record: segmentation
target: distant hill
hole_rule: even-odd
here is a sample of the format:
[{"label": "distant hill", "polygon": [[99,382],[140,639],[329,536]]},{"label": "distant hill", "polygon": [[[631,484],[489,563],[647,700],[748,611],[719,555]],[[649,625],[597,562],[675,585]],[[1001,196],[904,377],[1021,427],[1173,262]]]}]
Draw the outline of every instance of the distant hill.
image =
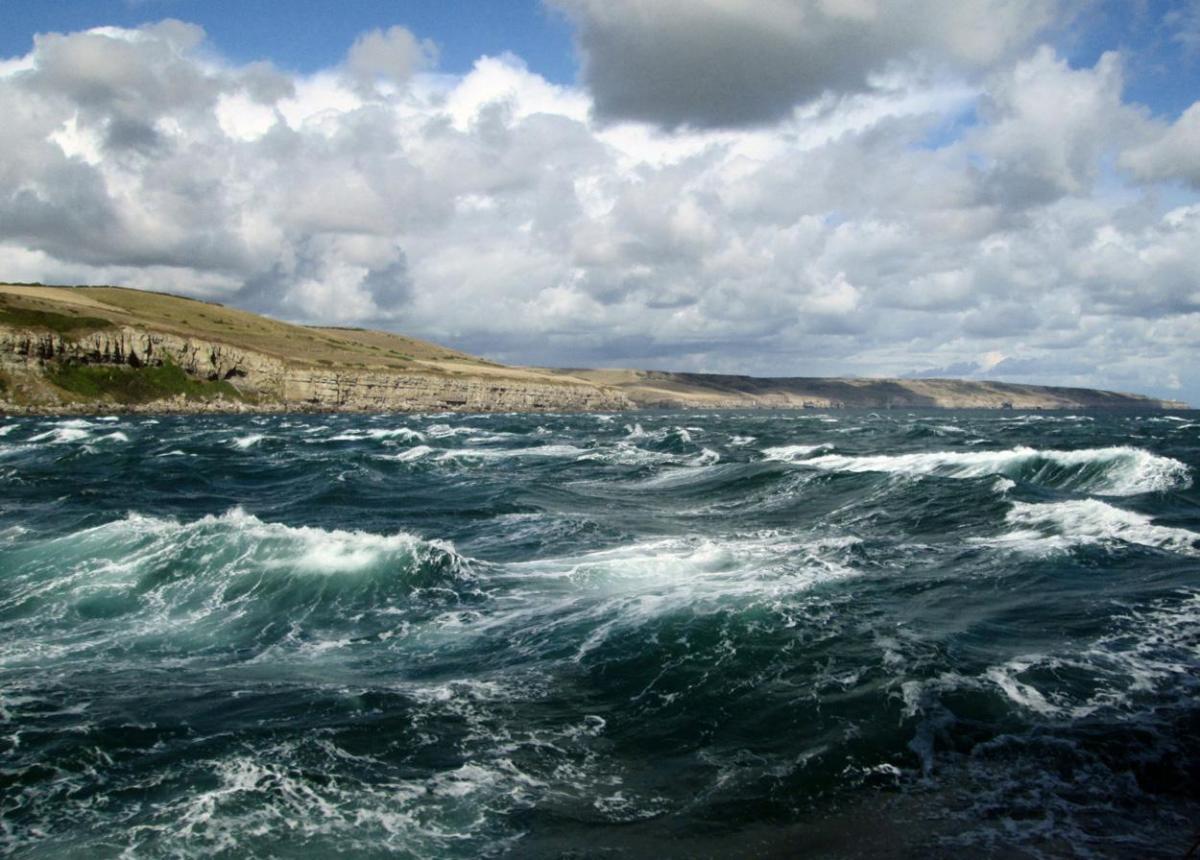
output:
[{"label": "distant hill", "polygon": [[1050,387],[999,382],[938,379],[784,377],[777,378],[629,370],[564,370],[575,377],[617,388],[640,407],[743,408],[949,408],[1082,409],[1187,409],[1187,404],[1177,401],[1164,401],[1139,395],[1081,388]]},{"label": "distant hill", "polygon": [[350,328],[300,326],[209,302],[160,293],[113,287],[70,287],[0,284],[0,411],[79,412],[95,409],[197,412],[258,410],[435,411],[619,410],[641,408],[885,408],[912,407],[1058,409],[1109,408],[1138,409],[1186,408],[1186,404],[1112,392],[973,381],[811,378],[762,378],[631,370],[563,370],[505,366],[421,340],[385,332]]}]

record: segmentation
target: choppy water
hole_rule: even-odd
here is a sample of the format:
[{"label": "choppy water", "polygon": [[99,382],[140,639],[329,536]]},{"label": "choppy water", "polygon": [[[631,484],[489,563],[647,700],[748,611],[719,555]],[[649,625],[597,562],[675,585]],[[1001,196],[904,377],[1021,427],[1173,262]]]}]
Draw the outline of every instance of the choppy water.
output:
[{"label": "choppy water", "polygon": [[616,415],[22,419],[0,422],[0,849],[22,856],[484,856],[1182,856],[1200,822],[1200,416],[804,412]]}]

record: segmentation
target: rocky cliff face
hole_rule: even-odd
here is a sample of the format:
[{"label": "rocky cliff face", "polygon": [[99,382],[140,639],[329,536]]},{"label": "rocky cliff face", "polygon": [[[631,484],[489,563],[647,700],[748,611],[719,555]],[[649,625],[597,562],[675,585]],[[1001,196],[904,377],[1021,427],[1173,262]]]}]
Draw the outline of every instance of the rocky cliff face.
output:
[{"label": "rocky cliff face", "polygon": [[286,369],[284,363],[265,355],[242,350],[223,344],[183,337],[167,332],[154,332],[128,327],[116,327],[88,333],[66,335],[42,330],[0,327],[0,362],[27,368],[40,367],[51,361],[71,361],[88,364],[128,365],[134,367],[159,365],[170,361],[198,379],[241,379],[248,391],[265,394],[278,390]]},{"label": "rocky cliff face", "polygon": [[[124,326],[83,334],[65,335],[48,331],[0,326],[0,366],[34,387],[54,362],[141,367],[173,363],[197,379],[226,381],[265,409],[310,409],[316,411],[567,411],[631,409],[632,404],[625,396],[609,388],[565,379],[541,382],[500,375],[477,376],[370,369],[356,370],[297,366],[268,355],[212,341]],[[53,392],[44,383],[33,398],[39,408],[53,407]],[[162,406],[186,408],[187,404],[170,402]],[[221,410],[221,403],[208,405],[207,409]],[[230,410],[245,406],[229,402]]]},{"label": "rocky cliff face", "polygon": [[633,404],[621,394],[585,384],[538,383],[500,378],[460,377],[437,374],[402,373],[392,371],[338,372],[301,370],[287,372],[283,381],[283,402],[342,411],[421,411],[436,410],[481,412],[504,411],[616,411],[632,408]]}]

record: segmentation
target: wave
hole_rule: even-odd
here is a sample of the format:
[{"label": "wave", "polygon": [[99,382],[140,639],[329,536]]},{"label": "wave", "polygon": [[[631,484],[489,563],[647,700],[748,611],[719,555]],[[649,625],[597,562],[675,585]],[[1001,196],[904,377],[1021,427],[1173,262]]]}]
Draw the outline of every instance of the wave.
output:
[{"label": "wave", "polygon": [[[1136,712],[1145,706],[1148,695],[1155,708],[1162,708],[1164,696],[1183,700],[1190,706],[1194,700],[1194,663],[1195,631],[1200,619],[1200,593],[1177,593],[1141,609],[1129,609],[1110,618],[1103,633],[1072,648],[1022,654],[990,666],[977,675],[948,672],[925,681],[906,681],[902,686],[906,714],[911,716],[925,709],[942,694],[956,690],[997,691],[1011,704],[1038,717],[1079,719],[1107,710]],[[1087,683],[1063,684],[1062,678],[1087,679]]]},{"label": "wave", "polygon": [[561,444],[508,449],[498,448],[470,448],[438,450],[438,461],[481,459],[490,460],[516,458],[576,458],[587,453],[585,449],[570,445]]},{"label": "wave", "polygon": [[766,459],[787,462],[795,462],[821,450],[830,450],[834,447],[828,443],[823,444],[778,446],[766,448],[762,452]]},{"label": "wave", "polygon": [[640,441],[645,445],[665,453],[684,454],[694,452],[696,445],[692,434],[705,432],[703,427],[691,426],[679,426],[663,427],[649,431],[644,429],[639,422],[632,425],[625,425],[626,434],[625,441]]},{"label": "wave", "polygon": [[414,441],[423,442],[426,438],[425,434],[418,431],[403,427],[401,428],[381,428],[362,430],[348,430],[323,441],[358,441],[391,439],[398,438],[407,441]]},{"label": "wave", "polygon": [[[1183,462],[1133,447],[1121,446],[1075,450],[1042,450],[1020,446],[1008,450],[959,452],[949,451],[892,455],[868,455],[858,456],[829,454],[802,460],[800,465],[832,472],[876,472],[912,476],[936,476],[961,479],[1000,476],[1059,489],[1111,495],[1129,495],[1183,488],[1191,485],[1190,471]],[[791,456],[776,455],[773,459],[793,459],[802,453]],[[765,452],[786,452],[791,449],[769,449]]]},{"label": "wave", "polygon": [[[96,442],[129,442],[129,437],[124,431],[116,430],[96,436],[92,432],[103,429],[108,431],[111,427],[83,420],[76,419],[58,423],[50,429],[29,437],[27,443],[43,443],[53,445]],[[88,450],[93,450],[86,443],[83,447]]]},{"label": "wave", "polygon": [[503,587],[503,597],[483,616],[472,621],[472,634],[490,638],[518,636],[527,649],[545,649],[547,654],[560,653],[564,643],[573,643],[572,662],[628,659],[631,641],[640,649],[656,639],[662,626],[683,615],[713,619],[722,632],[711,640],[703,636],[686,646],[691,659],[719,663],[734,657],[743,632],[751,639],[769,629],[785,629],[796,624],[797,598],[824,584],[858,575],[850,559],[859,540],[848,535],[816,539],[766,532],[718,538],[682,537],[637,542],[584,553],[506,564],[491,573],[489,581]]},{"label": "wave", "polygon": [[634,445],[626,441],[618,441],[615,445],[607,447],[591,449],[577,458],[581,462],[598,462],[622,465],[648,465],[674,462],[675,458],[669,454],[648,450]]},{"label": "wave", "polygon": [[434,449],[426,445],[418,445],[411,448],[395,454],[387,455],[380,455],[380,459],[397,461],[402,462],[411,462],[421,459],[430,454],[436,453]]},{"label": "wave", "polygon": [[627,607],[629,615],[619,623],[636,626],[636,617],[643,609],[656,614],[666,607],[686,606],[741,596],[755,601],[807,589],[822,581],[847,577],[857,573],[844,558],[845,551],[861,543],[853,535],[812,539],[770,532],[717,539],[686,537],[644,541],[575,555],[506,564],[499,578],[522,581],[539,589],[557,581],[577,590],[624,596],[658,594],[655,600],[638,599]]},{"label": "wave", "polygon": [[471,579],[470,562],[446,542],[425,540],[403,532],[388,535],[267,523],[237,507],[225,513],[188,522],[137,514],[59,538],[25,544],[8,553],[9,589],[0,604],[0,625],[15,624],[24,647],[54,649],[69,629],[74,647],[122,647],[131,640],[150,647],[193,650],[259,649],[282,641],[329,640],[329,630],[347,629],[363,635],[396,626],[395,612],[423,589],[449,590]]},{"label": "wave", "polygon": [[1010,546],[1024,551],[1045,554],[1082,546],[1114,546],[1133,544],[1191,556],[1200,556],[1200,534],[1186,529],[1155,525],[1149,516],[1119,508],[1095,499],[1087,499],[1050,503],[1013,503],[1005,521],[1018,529],[998,538],[978,538],[974,542],[997,546]]},{"label": "wave", "polygon": [[[675,460],[672,456],[638,448],[625,442],[619,442],[613,447],[587,449],[565,444],[557,444],[516,448],[436,448],[426,445],[418,445],[394,454],[379,455],[377,459],[399,462],[428,461],[459,464],[475,461],[496,461],[510,459],[535,459],[539,458],[632,465],[658,464]],[[692,465],[707,465],[720,456],[714,452],[702,452]]]},{"label": "wave", "polygon": [[489,431],[479,428],[468,426],[460,426],[454,427],[447,424],[434,424],[426,427],[425,432],[428,437],[436,439],[459,436],[488,435]]},{"label": "wave", "polygon": [[89,430],[79,426],[67,426],[66,424],[33,436],[28,439],[29,442],[46,442],[50,444],[64,444],[86,440],[92,437]]}]

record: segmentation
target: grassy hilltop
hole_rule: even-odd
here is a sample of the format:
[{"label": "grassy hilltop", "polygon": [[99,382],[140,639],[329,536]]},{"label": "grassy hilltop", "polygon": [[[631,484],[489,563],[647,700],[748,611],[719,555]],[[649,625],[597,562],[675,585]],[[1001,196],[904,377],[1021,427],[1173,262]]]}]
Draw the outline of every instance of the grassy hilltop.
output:
[{"label": "grassy hilltop", "polygon": [[206,301],[167,294],[117,287],[56,287],[0,284],[0,325],[39,325],[65,333],[97,330],[115,325],[136,326],[193,337],[225,342],[301,364],[384,367],[449,369],[459,364],[475,367],[492,363],[435,344],[390,333],[358,329],[300,326]]}]

